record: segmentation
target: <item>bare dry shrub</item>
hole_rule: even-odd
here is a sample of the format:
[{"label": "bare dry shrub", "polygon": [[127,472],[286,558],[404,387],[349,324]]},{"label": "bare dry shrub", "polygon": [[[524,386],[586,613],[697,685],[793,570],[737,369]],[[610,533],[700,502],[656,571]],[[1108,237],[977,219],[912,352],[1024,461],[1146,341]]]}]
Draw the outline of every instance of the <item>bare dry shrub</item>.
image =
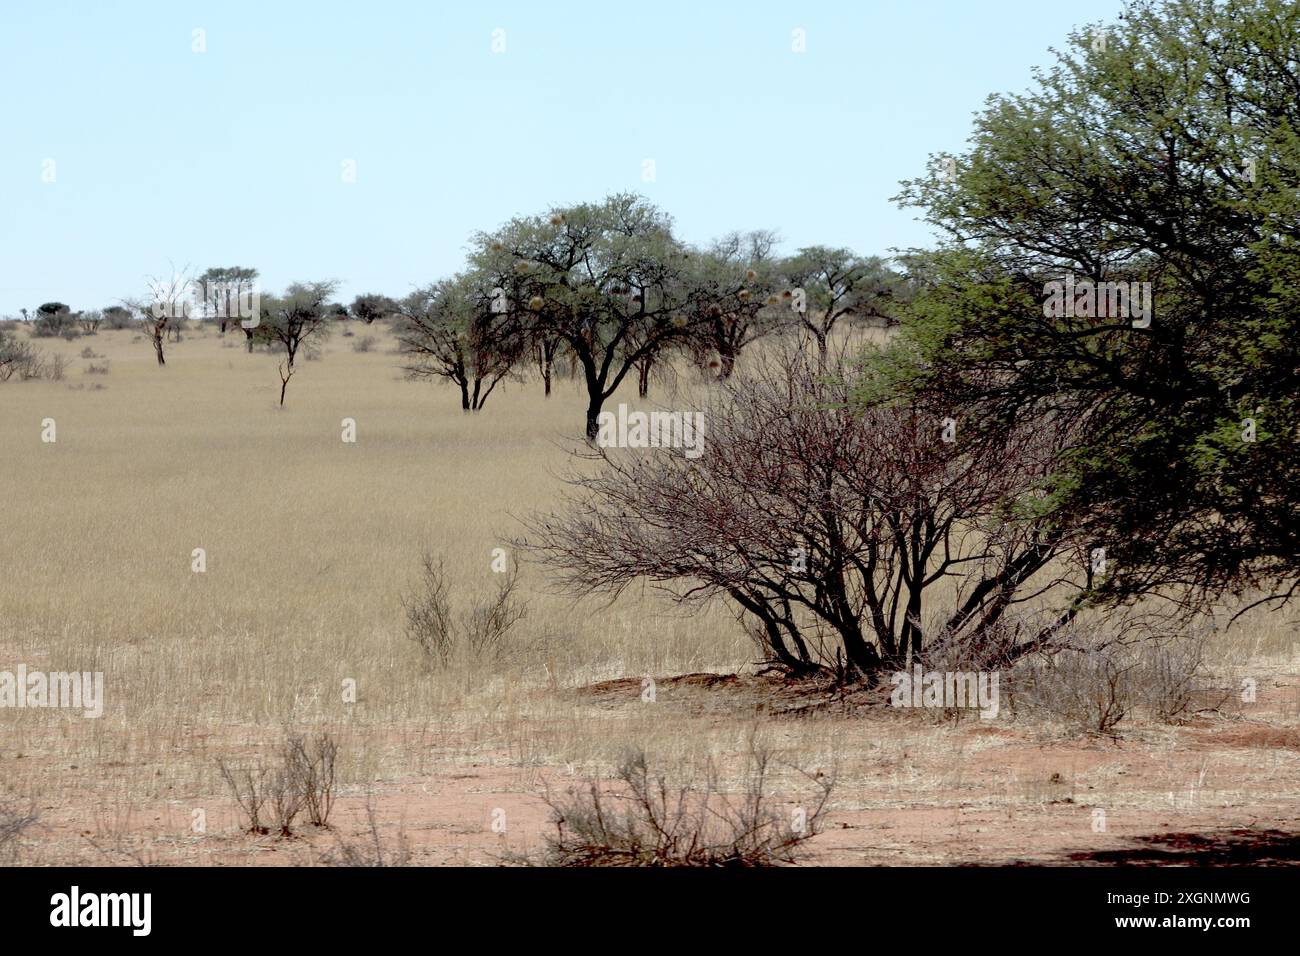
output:
[{"label": "bare dry shrub", "polygon": [[1136,627],[1125,632],[1097,622],[1073,627],[1061,649],[1032,657],[1017,668],[1009,685],[1030,707],[1055,715],[1088,732],[1112,735],[1117,724],[1138,711],[1165,722],[1180,722],[1204,707],[1209,680],[1205,665],[1206,644],[1212,631],[1203,627],[1173,634]]},{"label": "bare dry shrub", "polygon": [[739,800],[725,793],[715,765],[710,763],[699,786],[670,786],[664,776],[651,772],[644,752],[633,752],[619,768],[618,777],[628,791],[624,795],[604,796],[595,782],[586,790],[570,790],[565,798],[546,797],[554,816],[555,832],[547,838],[541,865],[580,867],[605,866],[664,867],[760,867],[794,863],[801,846],[819,832],[834,783],[834,777],[805,775],[816,786],[811,807],[790,820],[776,809],[768,785],[770,760],[768,752],[753,748],[748,753],[743,790]]},{"label": "bare dry shrub", "polygon": [[357,353],[368,353],[372,351],[377,343],[377,339],[373,336],[369,335],[365,335],[355,341],[352,345],[353,351]]},{"label": "bare dry shrub", "polygon": [[335,796],[338,743],[329,733],[322,733],[309,740],[300,735],[290,735],[285,743],[284,756],[285,766],[303,800],[303,808],[310,823],[319,827],[327,827]]},{"label": "bare dry shrub", "polygon": [[271,783],[268,769],[259,762],[251,767],[236,767],[229,764],[223,759],[218,758],[218,766],[223,779],[230,790],[247,823],[246,830],[251,833],[266,834],[270,829],[261,821],[262,813],[270,796]]},{"label": "bare dry shrub", "polygon": [[1134,677],[1138,661],[1132,652],[1112,633],[1097,625],[1075,621],[1055,647],[1031,656],[1018,667],[1014,680],[1018,696],[1031,708],[1054,716],[1082,732],[1113,735],[1115,728],[1136,706],[1138,686]]},{"label": "bare dry shrub", "polygon": [[366,808],[367,820],[367,832],[361,840],[350,841],[338,835],[338,847],[321,857],[321,862],[326,866],[375,868],[392,867],[404,867],[410,865],[411,851],[405,830],[399,827],[394,845],[387,846],[378,826],[372,802],[367,798]]},{"label": "bare dry shrub", "polygon": [[526,616],[526,606],[516,599],[517,572],[511,570],[498,580],[496,594],[487,602],[476,607],[466,615],[464,630],[466,644],[471,654],[479,659],[499,659],[505,652],[504,639],[511,629]]},{"label": "bare dry shrub", "polygon": [[17,374],[22,381],[34,377],[29,373],[34,365],[38,366],[41,361],[40,350],[29,342],[5,330],[0,329],[0,382],[5,382]]},{"label": "bare dry shrub", "polygon": [[1156,717],[1170,723],[1182,722],[1209,703],[1211,711],[1219,709],[1232,694],[1231,689],[1206,698],[1210,683],[1205,661],[1207,644],[1212,631],[1203,627],[1164,641],[1153,641],[1138,647],[1139,659],[1136,680],[1143,707]]},{"label": "bare dry shrub", "polygon": [[445,667],[458,658],[499,662],[507,652],[505,637],[527,614],[527,605],[517,599],[517,572],[512,570],[499,578],[494,596],[472,608],[457,620],[451,606],[450,591],[443,560],[427,552],[423,555],[421,577],[414,593],[402,598],[407,618],[407,634],[419,647],[427,664],[432,667]]},{"label": "bare dry shrub", "polygon": [[45,364],[45,369],[44,374],[51,381],[63,381],[66,375],[66,371],[69,363],[67,358],[63,355],[57,353],[52,355]]},{"label": "bare dry shrub", "polygon": [[285,764],[271,773],[267,787],[272,813],[280,836],[289,837],[293,835],[292,827],[303,807],[305,802],[301,781],[295,774],[295,768],[289,764]]},{"label": "bare dry shrub", "polygon": [[270,831],[262,819],[263,812],[268,808],[280,835],[291,836],[293,824],[304,811],[311,824],[327,828],[335,797],[338,744],[330,733],[321,733],[310,739],[302,735],[288,732],[278,755],[278,766],[270,767],[259,761],[251,767],[235,767],[218,758],[221,774],[248,824],[246,828],[251,833],[265,834]]}]

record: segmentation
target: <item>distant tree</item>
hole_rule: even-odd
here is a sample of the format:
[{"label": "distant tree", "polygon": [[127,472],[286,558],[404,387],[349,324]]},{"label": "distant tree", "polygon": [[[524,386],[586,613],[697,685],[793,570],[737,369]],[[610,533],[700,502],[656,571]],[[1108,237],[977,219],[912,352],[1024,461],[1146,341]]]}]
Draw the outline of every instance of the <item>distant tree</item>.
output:
[{"label": "distant tree", "polygon": [[463,412],[478,412],[497,385],[509,375],[521,357],[525,339],[517,327],[517,317],[506,310],[493,308],[494,300],[490,280],[481,274],[465,273],[413,293],[401,303],[402,322],[399,327],[399,346],[408,363],[404,367],[409,376],[419,378],[442,377],[459,386]]},{"label": "distant tree", "polygon": [[697,312],[697,345],[718,356],[718,378],[725,380],[731,376],[737,359],[746,346],[780,327],[794,317],[789,302],[780,298],[779,264],[772,254],[777,235],[769,231],[755,231],[747,233],[733,232],[716,241],[710,248],[694,255],[691,271]]},{"label": "distant tree", "polygon": [[557,335],[549,330],[539,329],[532,336],[532,345],[534,360],[543,383],[544,397],[550,397],[552,390],[554,364],[563,348],[563,340]]},{"label": "distant tree", "polygon": [[886,306],[896,276],[889,270],[885,261],[877,257],[860,257],[848,249],[814,246],[801,249],[783,263],[782,270],[795,298],[793,304],[802,326],[816,343],[819,355],[823,360],[827,357],[828,341],[838,323],[847,317],[865,318],[889,316]]},{"label": "distant tree", "polygon": [[255,331],[279,357],[278,368],[281,384],[279,406],[283,407],[288,383],[295,373],[298,359],[311,353],[329,333],[336,318],[328,310],[328,300],[334,293],[337,283],[330,281],[291,284],[283,295],[261,301],[260,324]]},{"label": "distant tree", "polygon": [[71,311],[70,307],[64,303],[55,301],[44,303],[37,308],[32,331],[32,335],[36,337],[57,337],[65,335],[68,331],[75,330],[76,317]]},{"label": "distant tree", "polygon": [[593,441],[598,432],[598,418],[605,402],[643,359],[689,337],[691,331],[685,249],[672,235],[672,219],[635,194],[617,194],[601,202],[554,209],[547,215],[517,218],[495,232],[476,235],[471,261],[493,284],[497,301],[518,317],[523,333],[533,341],[548,334],[562,341],[581,368],[588,397],[584,433]]},{"label": "distant tree", "polygon": [[182,322],[189,308],[189,300],[192,293],[190,277],[184,271],[175,273],[168,279],[152,277],[148,280],[149,294],[144,298],[128,300],[124,303],[139,316],[154,348],[158,366],[165,366],[165,342],[168,331],[175,324]]},{"label": "distant tree", "polygon": [[77,314],[77,321],[84,335],[95,335],[104,320],[104,316],[102,312],[95,310],[87,310]]},{"label": "distant tree", "polygon": [[344,309],[344,313],[359,319],[368,325],[377,320],[396,314],[400,311],[397,303],[389,297],[377,294],[363,294],[356,297],[349,308]]},{"label": "distant tree", "polygon": [[130,309],[118,304],[105,307],[102,311],[103,319],[109,329],[118,330],[130,327],[133,321]]},{"label": "distant tree", "polygon": [[[254,308],[253,298],[259,273],[257,269],[242,267],[217,267],[208,269],[194,280],[201,299],[202,318],[217,321],[220,335],[225,334],[230,324],[238,320],[251,319]],[[248,338],[251,344],[252,335],[248,334]]]}]

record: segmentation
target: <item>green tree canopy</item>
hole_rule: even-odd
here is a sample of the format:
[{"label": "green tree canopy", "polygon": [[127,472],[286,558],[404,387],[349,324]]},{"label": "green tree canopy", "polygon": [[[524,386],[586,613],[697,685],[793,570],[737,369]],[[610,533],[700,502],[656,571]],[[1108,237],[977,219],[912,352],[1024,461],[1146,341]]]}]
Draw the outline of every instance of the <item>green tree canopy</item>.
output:
[{"label": "green tree canopy", "polygon": [[[1287,0],[1137,0],[1115,26],[1079,30],[1028,93],[990,98],[963,157],[934,156],[926,176],[904,184],[901,202],[921,208],[946,237],[937,251],[908,256],[915,291],[904,333],[878,362],[892,387],[946,397],[965,441],[978,441],[1022,422],[1065,416],[1088,424],[1077,447],[1062,456],[1036,507],[1061,524],[1089,531],[1109,568],[1096,584],[1096,598],[1119,602],[1156,592],[1199,604],[1223,593],[1264,585],[1294,591],[1300,548],[1300,457],[1297,453],[1300,281],[1300,8]],[[873,374],[857,396],[868,403],[890,393]]]}]

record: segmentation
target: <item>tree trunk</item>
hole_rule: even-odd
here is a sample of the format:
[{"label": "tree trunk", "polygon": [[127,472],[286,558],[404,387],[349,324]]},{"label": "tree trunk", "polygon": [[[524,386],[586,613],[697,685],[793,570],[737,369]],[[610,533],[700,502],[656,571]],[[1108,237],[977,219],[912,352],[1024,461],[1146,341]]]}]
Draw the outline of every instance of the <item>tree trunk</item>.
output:
[{"label": "tree trunk", "polygon": [[157,365],[161,366],[165,365],[163,334],[161,329],[153,335],[153,342],[156,354]]},{"label": "tree trunk", "polygon": [[719,349],[720,366],[718,378],[722,381],[728,380],[733,375],[736,359],[735,350],[728,344]]},{"label": "tree trunk", "polygon": [[603,398],[593,396],[590,400],[586,414],[586,437],[589,442],[594,442],[598,436],[599,430],[599,425],[598,420],[603,404]]}]

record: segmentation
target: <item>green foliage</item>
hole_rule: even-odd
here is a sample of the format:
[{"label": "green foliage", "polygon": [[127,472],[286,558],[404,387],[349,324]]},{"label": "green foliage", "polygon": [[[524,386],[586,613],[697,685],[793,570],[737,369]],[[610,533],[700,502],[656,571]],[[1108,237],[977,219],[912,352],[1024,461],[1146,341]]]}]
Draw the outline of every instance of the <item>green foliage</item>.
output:
[{"label": "green foliage", "polygon": [[[1229,590],[1294,580],[1300,533],[1300,456],[1296,456],[1300,297],[1300,8],[1285,0],[1143,0],[1130,4],[1119,26],[1080,30],[1026,94],[992,97],[976,123],[970,152],[962,157],[934,156],[926,176],[904,184],[901,202],[921,208],[948,236],[938,251],[908,257],[916,294],[898,345],[873,358],[880,376],[857,396],[866,403],[900,391],[943,395],[967,425],[966,440],[979,441],[1021,422],[1063,417],[1087,423],[1085,440],[1060,459],[1044,498],[1059,523],[1086,530],[1107,551],[1111,570],[1097,585],[1099,595],[1117,602],[1173,586],[1193,603]],[[1044,306],[1049,284],[1072,274],[1079,280],[1151,283],[1153,313],[1055,314]]]}]

